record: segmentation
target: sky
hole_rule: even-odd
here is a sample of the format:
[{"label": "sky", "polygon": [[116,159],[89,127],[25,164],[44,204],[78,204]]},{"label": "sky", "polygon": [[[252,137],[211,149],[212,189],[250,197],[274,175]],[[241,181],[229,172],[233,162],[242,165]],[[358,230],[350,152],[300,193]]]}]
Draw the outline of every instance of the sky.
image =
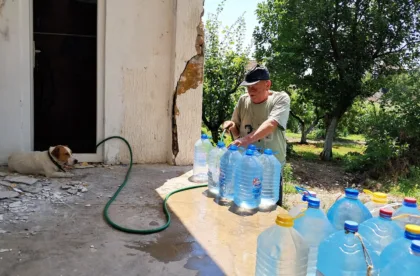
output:
[{"label": "sky", "polygon": [[[244,45],[248,45],[251,41],[253,32],[256,25],[258,24],[255,12],[258,3],[263,2],[263,0],[226,0],[223,11],[219,17],[219,19],[222,23],[223,26],[229,26],[233,24],[237,19],[240,16],[245,12],[246,32]],[[203,21],[207,20],[207,13],[215,13],[217,7],[221,0],[205,0],[204,8],[205,12],[204,11]]]}]

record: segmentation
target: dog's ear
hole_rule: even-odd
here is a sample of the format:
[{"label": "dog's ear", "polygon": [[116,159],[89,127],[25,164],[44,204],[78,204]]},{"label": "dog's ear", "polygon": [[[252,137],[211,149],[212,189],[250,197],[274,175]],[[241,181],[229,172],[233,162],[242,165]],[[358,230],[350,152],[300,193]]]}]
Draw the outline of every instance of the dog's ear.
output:
[{"label": "dog's ear", "polygon": [[60,146],[56,146],[52,152],[51,153],[54,157],[58,159],[60,154]]}]

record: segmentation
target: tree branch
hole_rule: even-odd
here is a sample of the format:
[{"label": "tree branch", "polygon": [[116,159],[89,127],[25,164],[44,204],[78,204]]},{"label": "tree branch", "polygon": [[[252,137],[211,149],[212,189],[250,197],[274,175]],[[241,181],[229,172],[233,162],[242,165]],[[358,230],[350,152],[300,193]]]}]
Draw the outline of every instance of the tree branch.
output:
[{"label": "tree branch", "polygon": [[304,124],[305,124],[304,121],[291,110],[290,111],[290,115],[291,115],[299,121],[299,123]]},{"label": "tree branch", "polygon": [[408,43],[402,47],[398,49],[382,53],[383,54],[376,54],[376,57],[374,54],[374,58],[378,58],[384,56],[395,53],[398,53],[404,50],[410,45],[415,44],[420,42],[420,40],[416,40],[418,41],[413,41],[409,43]]}]

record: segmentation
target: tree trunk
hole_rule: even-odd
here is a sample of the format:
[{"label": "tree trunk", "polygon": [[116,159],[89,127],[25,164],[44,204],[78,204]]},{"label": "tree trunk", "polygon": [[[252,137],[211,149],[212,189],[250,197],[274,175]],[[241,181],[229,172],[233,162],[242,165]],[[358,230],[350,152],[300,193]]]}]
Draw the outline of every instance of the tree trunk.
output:
[{"label": "tree trunk", "polygon": [[219,136],[218,128],[216,129],[212,129],[210,130],[212,135],[212,136],[213,141],[216,145],[217,143],[218,142],[220,137]]},{"label": "tree trunk", "polygon": [[331,118],[330,123],[328,126],[325,140],[324,144],[324,148],[320,155],[321,159],[322,160],[326,161],[330,161],[331,160],[333,156],[332,151],[333,141],[335,134],[335,133],[339,118],[335,116]]},{"label": "tree trunk", "polygon": [[300,144],[307,144],[307,135],[308,133],[306,129],[305,128],[305,123],[301,122],[303,123],[300,123],[301,127],[301,137]]}]

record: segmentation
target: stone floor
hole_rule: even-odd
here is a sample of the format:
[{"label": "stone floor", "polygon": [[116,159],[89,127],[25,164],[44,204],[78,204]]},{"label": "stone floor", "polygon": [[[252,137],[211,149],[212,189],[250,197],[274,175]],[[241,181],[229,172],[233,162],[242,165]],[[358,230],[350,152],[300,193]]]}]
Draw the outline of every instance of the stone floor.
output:
[{"label": "stone floor", "polygon": [[[127,170],[126,166],[99,166],[95,168],[78,169],[73,171],[76,175],[73,179],[52,179],[38,178],[37,183],[23,184],[18,182],[26,179],[11,179],[14,175],[7,175],[6,168],[0,168],[0,195],[9,198],[0,199],[0,276],[66,275],[127,275],[254,275],[256,240],[260,232],[273,224],[277,214],[285,211],[279,208],[275,211],[244,216],[235,214],[232,208],[217,205],[212,198],[207,197],[205,188],[190,190],[174,195],[169,201],[172,218],[172,223],[169,228],[159,233],[148,235],[129,234],[117,231],[104,222],[102,212],[106,203],[121,183]],[[162,200],[168,192],[178,188],[195,185],[187,180],[191,175],[191,167],[173,167],[165,165],[143,165],[134,167],[128,184],[110,208],[110,215],[116,223],[133,228],[154,228],[165,223],[165,217],[162,212]]]}]

